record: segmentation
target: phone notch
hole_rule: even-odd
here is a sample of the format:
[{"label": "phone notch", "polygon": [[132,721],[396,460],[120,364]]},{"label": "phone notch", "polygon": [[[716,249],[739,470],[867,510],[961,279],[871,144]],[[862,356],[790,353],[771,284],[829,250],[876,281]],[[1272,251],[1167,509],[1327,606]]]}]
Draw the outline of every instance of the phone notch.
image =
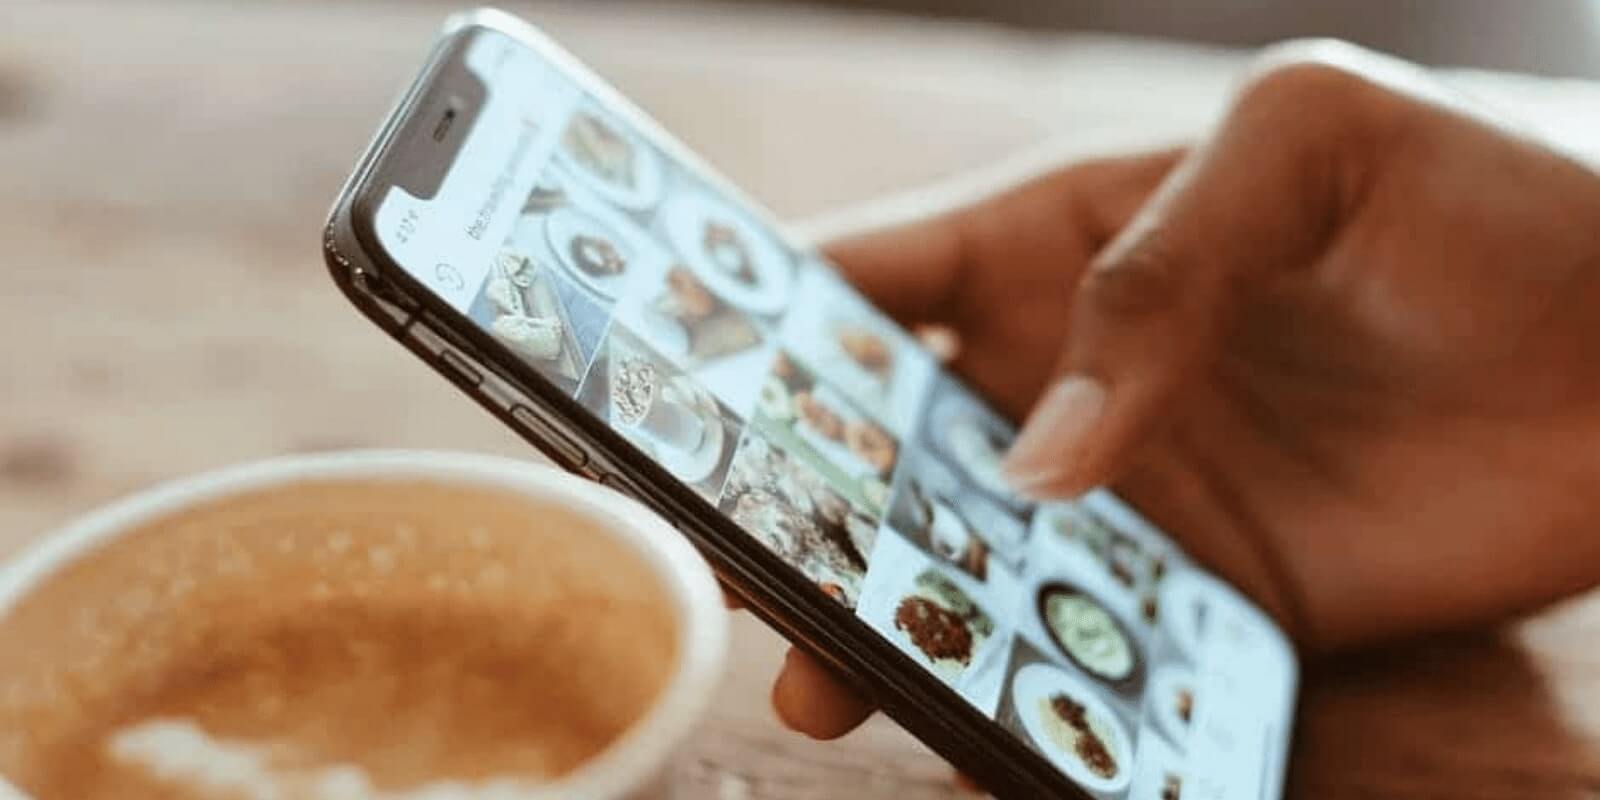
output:
[{"label": "phone notch", "polygon": [[425,94],[415,102],[393,143],[391,154],[386,163],[385,178],[389,184],[403,189],[412,196],[424,200],[433,198],[461,151],[488,98],[487,85],[460,57],[446,57],[439,62],[438,71]]}]

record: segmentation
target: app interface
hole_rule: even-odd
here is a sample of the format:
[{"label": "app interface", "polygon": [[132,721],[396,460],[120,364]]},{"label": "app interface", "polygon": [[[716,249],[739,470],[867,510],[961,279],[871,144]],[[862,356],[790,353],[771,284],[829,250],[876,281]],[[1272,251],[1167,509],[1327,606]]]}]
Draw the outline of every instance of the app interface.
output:
[{"label": "app interface", "polygon": [[[465,147],[492,155],[453,170],[437,197],[425,204],[397,190],[380,206],[378,230],[397,262],[709,502],[893,646],[1096,797],[1159,800],[1278,797],[1296,679],[1294,657],[1268,619],[1110,494],[1100,491],[1074,502],[1035,504],[1011,492],[998,469],[1015,429],[940,367],[915,341],[858,295],[816,254],[786,244],[765,217],[632,125],[536,53],[502,36],[484,34],[466,57],[490,87],[490,98]],[[426,222],[452,208],[449,222]]]}]

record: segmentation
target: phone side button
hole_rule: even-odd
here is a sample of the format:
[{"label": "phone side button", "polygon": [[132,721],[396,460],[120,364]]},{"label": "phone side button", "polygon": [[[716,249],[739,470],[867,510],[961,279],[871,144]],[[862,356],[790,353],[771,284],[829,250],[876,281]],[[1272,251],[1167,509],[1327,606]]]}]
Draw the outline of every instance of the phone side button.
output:
[{"label": "phone side button", "polygon": [[586,466],[588,461],[588,454],[567,436],[549,424],[530,408],[520,404],[514,404],[509,411],[516,422],[554,450],[571,468],[580,469]]},{"label": "phone side button", "polygon": [[479,385],[482,381],[482,376],[478,369],[468,362],[465,358],[455,351],[450,349],[444,349],[438,352],[440,359],[449,370],[473,386]]}]

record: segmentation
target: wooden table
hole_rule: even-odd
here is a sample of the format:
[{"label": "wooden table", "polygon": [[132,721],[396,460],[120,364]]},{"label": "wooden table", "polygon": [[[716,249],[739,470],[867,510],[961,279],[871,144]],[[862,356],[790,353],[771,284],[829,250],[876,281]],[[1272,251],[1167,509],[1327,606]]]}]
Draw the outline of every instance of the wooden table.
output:
[{"label": "wooden table", "polygon": [[[82,510],[161,479],[276,453],[348,446],[427,446],[527,454],[526,448],[355,315],[326,280],[317,248],[320,220],[340,181],[443,13],[433,4],[304,4],[7,0],[0,7],[0,331],[0,557]],[[785,215],[807,215],[975,167],[1051,139],[1058,150],[1080,152],[1182,136],[1217,112],[1237,55],[1091,38],[1046,39],[887,18],[649,5],[608,5],[524,8]],[[1600,602],[1584,599],[1503,632],[1434,641],[1318,666],[1309,677],[1293,768],[1293,796],[1307,798],[1571,798],[1600,796]],[[842,743],[810,743],[781,731],[767,707],[765,691],[783,644],[755,622],[739,618],[732,674],[712,719],[679,772],[684,796],[732,800],[854,797],[935,798],[955,796],[945,766],[892,724],[879,719]],[[1595,89],[1475,76],[1547,133],[1592,133],[1599,103]]]}]

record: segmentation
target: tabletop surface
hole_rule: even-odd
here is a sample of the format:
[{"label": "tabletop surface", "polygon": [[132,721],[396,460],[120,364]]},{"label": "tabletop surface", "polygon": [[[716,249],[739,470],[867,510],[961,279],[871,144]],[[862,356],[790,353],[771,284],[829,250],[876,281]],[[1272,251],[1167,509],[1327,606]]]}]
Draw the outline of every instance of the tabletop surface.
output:
[{"label": "tabletop surface", "polygon": [[[9,0],[0,14],[0,242],[5,247],[0,340],[0,558],[83,509],[159,480],[263,455],[354,446],[421,446],[527,454],[527,448],[352,312],[327,280],[317,247],[320,219],[355,155],[414,64],[445,7],[427,3],[311,4]],[[810,215],[971,169],[1018,151],[1084,152],[1190,135],[1216,113],[1240,57],[1230,53],[1082,37],[1045,39],[990,30],[874,17],[679,6],[521,6],[784,216]],[[1295,798],[1600,798],[1600,599],[1580,599],[1505,630],[1442,638],[1312,666],[1307,679],[1290,776]],[[767,683],[784,650],[779,638],[741,614],[730,675],[712,718],[675,775],[686,796],[738,800],[851,797],[956,797],[946,766],[890,721],[877,719],[841,743],[810,743],[782,731],[767,708]],[[1595,131],[1596,97],[1594,87],[1482,77],[1543,132]]]}]

